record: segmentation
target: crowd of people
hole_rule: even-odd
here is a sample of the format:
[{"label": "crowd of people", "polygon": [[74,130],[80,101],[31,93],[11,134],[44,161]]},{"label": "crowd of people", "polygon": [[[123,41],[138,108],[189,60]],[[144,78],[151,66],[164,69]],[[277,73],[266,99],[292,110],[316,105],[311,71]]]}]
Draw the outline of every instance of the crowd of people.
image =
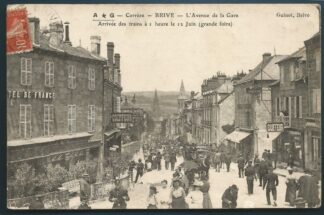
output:
[{"label": "crowd of people", "polygon": [[[171,171],[172,175],[171,181],[166,178],[157,184],[150,184],[147,200],[147,209],[194,209],[199,208],[206,209],[213,208],[212,202],[209,194],[210,186],[209,175],[210,171],[225,174],[232,171],[231,165],[236,163],[238,177],[246,180],[248,195],[253,195],[256,188],[264,190],[266,201],[268,205],[277,206],[277,188],[279,184],[279,177],[274,171],[277,167],[270,150],[265,150],[261,157],[255,155],[251,160],[249,156],[241,154],[234,154],[229,151],[223,150],[219,148],[214,149],[208,148],[203,149],[195,144],[185,145],[175,141],[154,141],[154,144],[145,144],[142,146],[144,156],[135,157],[129,164],[129,169],[130,181],[133,185],[137,183],[142,183],[140,179],[146,172],[166,170]],[[307,170],[302,177],[297,177],[290,163],[287,168],[288,174],[285,180],[286,186],[286,190],[285,201],[292,207],[315,207],[320,204],[318,179]],[[109,201],[113,203],[113,209],[117,208],[121,209],[126,208],[129,200],[128,192],[120,186],[120,182],[116,180],[114,189],[109,192]],[[221,197],[222,204],[222,208],[236,208],[239,188],[238,184],[233,184],[225,189]],[[86,185],[87,177],[85,177],[82,183],[81,196],[81,201],[86,202],[88,198],[88,188]],[[180,164],[176,164],[179,157],[183,157],[184,162]],[[259,185],[255,188],[255,183]],[[140,154],[137,150],[136,154]]]}]

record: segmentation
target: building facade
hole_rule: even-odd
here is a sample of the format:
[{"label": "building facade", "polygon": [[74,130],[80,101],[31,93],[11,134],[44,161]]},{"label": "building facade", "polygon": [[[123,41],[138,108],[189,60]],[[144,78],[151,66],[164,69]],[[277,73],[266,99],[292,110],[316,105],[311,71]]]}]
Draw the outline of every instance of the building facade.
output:
[{"label": "building facade", "polygon": [[307,77],[306,70],[306,49],[303,47],[280,61],[278,63],[280,70],[280,79],[271,85],[272,115],[272,122],[280,122],[284,123],[284,132],[274,142],[272,149],[276,152],[278,162],[287,162],[290,153],[293,156],[295,165],[302,167],[304,166],[304,132],[306,115],[308,111],[307,100],[307,85],[306,81]]},{"label": "building facade", "polygon": [[278,55],[272,56],[269,52],[262,55],[262,61],[242,79],[236,82],[234,86],[235,102],[235,126],[236,130],[231,134],[224,138],[236,144],[246,158],[250,158],[255,154],[261,155],[265,148],[272,150],[272,141],[276,139],[281,133],[266,133],[266,122],[271,122],[271,90],[269,87],[270,84],[279,79],[279,67],[276,63],[287,56]]},{"label": "building facade", "polygon": [[[7,139],[8,161],[8,178],[16,166],[23,162],[29,163],[38,171],[48,164],[59,164],[67,168],[79,160],[98,159],[99,146],[103,139],[103,129],[110,121],[105,118],[111,111],[112,104],[103,98],[113,90],[103,86],[105,78],[114,75],[109,73],[106,59],[100,56],[100,36],[91,37],[91,52],[79,46],[75,48],[69,40],[69,28],[68,24],[64,27],[62,22],[58,21],[50,24],[49,33],[39,31],[40,19],[31,17],[29,24],[33,41],[33,51],[11,55],[7,56],[7,99]],[[122,89],[119,82],[117,91]]]},{"label": "building facade", "polygon": [[314,169],[321,170],[321,153],[322,149],[321,142],[321,36],[319,32],[312,37],[304,42],[306,49],[306,70],[308,78],[308,84],[307,97],[309,98],[308,103],[308,109],[306,118],[305,133],[305,167],[310,169]]}]

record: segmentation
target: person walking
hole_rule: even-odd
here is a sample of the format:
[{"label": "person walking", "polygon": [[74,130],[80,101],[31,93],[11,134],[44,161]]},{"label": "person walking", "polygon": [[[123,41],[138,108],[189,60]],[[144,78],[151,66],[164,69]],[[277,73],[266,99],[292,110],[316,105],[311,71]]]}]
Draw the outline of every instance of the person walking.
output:
[{"label": "person walking", "polygon": [[225,155],[225,159],[226,169],[228,173],[230,170],[231,158],[232,160],[230,153],[227,153],[226,157]]},{"label": "person walking", "polygon": [[80,182],[80,200],[81,202],[85,202],[87,204],[90,198],[91,189],[90,186],[89,181],[90,183],[90,178],[88,174],[86,173],[82,175],[82,179],[81,177],[79,184]]},{"label": "person walking", "polygon": [[200,188],[202,186],[202,182],[196,181],[195,181],[192,186],[193,186],[193,190],[189,191],[189,192],[186,198],[186,201],[190,209],[199,209],[203,208],[203,194]]},{"label": "person walking", "polygon": [[307,168],[305,171],[305,175],[301,176],[298,181],[299,185],[299,189],[298,196],[299,197],[303,198],[307,203],[308,208],[313,208],[320,204],[319,193],[318,179],[315,178],[315,176],[311,175],[309,170]]},{"label": "person walking", "polygon": [[173,186],[170,193],[171,204],[171,208],[174,209],[186,209],[187,207],[187,203],[186,205],[185,199],[186,195],[184,190],[180,185],[180,180],[176,178],[172,180],[174,181],[173,182],[172,186]]},{"label": "person walking", "polygon": [[277,202],[276,204],[277,198],[277,191],[276,187],[279,185],[278,174],[277,176],[274,172],[273,174],[273,168],[269,168],[268,173],[265,177],[265,180],[263,186],[263,190],[264,190],[266,186],[266,192],[267,204],[270,205],[271,205],[270,194],[271,191],[273,198],[274,201],[273,206],[277,206]]},{"label": "person walking", "polygon": [[204,159],[202,163],[202,170],[208,179],[209,175],[209,171],[211,163],[210,162],[210,155],[208,154]]},{"label": "person walking", "polygon": [[169,185],[168,184],[167,180],[163,180],[161,183],[161,188],[157,194],[158,206],[159,209],[169,209],[170,207],[170,202],[171,204],[170,197],[170,190],[167,185]]},{"label": "person walking", "polygon": [[141,159],[139,159],[137,165],[136,169],[137,171],[135,179],[135,183],[137,183],[137,182],[140,176],[141,177],[142,177],[144,172],[144,164],[143,164]]},{"label": "person walking", "polygon": [[171,170],[172,171],[174,171],[175,164],[177,161],[176,154],[172,152],[170,156]]},{"label": "person walking", "polygon": [[287,163],[290,168],[293,168],[294,166],[294,159],[292,153],[290,153],[288,159]]},{"label": "person walking", "polygon": [[113,203],[112,209],[126,209],[127,206],[126,201],[129,201],[130,199],[128,195],[128,191],[125,189],[123,189],[120,183],[120,181],[121,180],[117,179],[115,181],[115,188],[113,189],[109,192],[109,196],[108,200]]},{"label": "person walking", "polygon": [[161,169],[161,163],[162,155],[160,151],[159,150],[156,157],[157,169],[159,172]]},{"label": "person walking", "polygon": [[221,164],[221,154],[217,149],[216,152],[214,156],[214,160],[213,160],[216,172],[220,172]]},{"label": "person walking", "polygon": [[254,158],[253,164],[254,164],[255,169],[257,178],[260,178],[260,173],[259,175],[260,171],[260,162],[261,162],[258,156],[258,154],[256,154]]},{"label": "person walking", "polygon": [[245,170],[245,174],[247,182],[248,193],[249,195],[253,194],[253,188],[254,184],[253,186],[254,179],[257,180],[254,167],[252,165],[252,161],[250,161],[252,160],[248,161],[248,165]]},{"label": "person walking", "polygon": [[295,204],[296,197],[296,193],[298,188],[298,183],[297,179],[293,173],[293,168],[292,170],[289,166],[287,169],[288,171],[288,175],[286,180],[286,184],[287,188],[286,189],[285,202],[287,202],[291,205],[289,206],[294,206]]},{"label": "person walking", "polygon": [[209,193],[210,185],[209,181],[208,183],[208,178],[204,175],[203,174],[201,178],[202,182],[202,187],[201,185],[200,189],[203,194],[203,208],[206,209],[210,209],[212,208],[212,204]]},{"label": "person walking", "polygon": [[268,172],[268,166],[265,160],[262,158],[260,162],[259,171],[259,186],[262,187],[265,179],[265,177]]},{"label": "person walking", "polygon": [[134,160],[132,160],[129,164],[128,173],[130,177],[130,182],[133,183],[134,181],[134,175],[133,171],[136,166],[136,164]]},{"label": "person walking", "polygon": [[147,205],[148,203],[147,209],[157,209],[158,207],[157,208],[158,203],[156,195],[157,195],[157,191],[156,187],[151,185],[149,189],[149,195],[147,199]]},{"label": "person walking", "polygon": [[239,188],[235,185],[231,185],[233,186],[228,187],[224,192],[222,196],[222,208],[225,209],[233,209],[237,207],[238,189]]},{"label": "person walking", "polygon": [[238,165],[238,170],[239,178],[244,178],[244,169],[245,161],[242,155],[241,153],[237,161]]},{"label": "person walking", "polygon": [[169,168],[170,160],[170,156],[169,152],[166,151],[164,154],[165,168],[167,171]]},{"label": "person walking", "polygon": [[225,153],[222,151],[220,156],[221,164],[220,163],[221,168],[225,168],[225,164],[226,158]]}]

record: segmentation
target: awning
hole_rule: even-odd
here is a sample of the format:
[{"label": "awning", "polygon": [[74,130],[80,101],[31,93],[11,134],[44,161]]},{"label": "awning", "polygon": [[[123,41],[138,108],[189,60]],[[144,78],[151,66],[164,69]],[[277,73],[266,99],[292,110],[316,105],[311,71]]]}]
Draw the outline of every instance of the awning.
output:
[{"label": "awning", "polygon": [[250,135],[252,134],[247,132],[241,131],[235,131],[231,133],[224,137],[226,138],[223,139],[226,139],[236,143],[239,143]]}]

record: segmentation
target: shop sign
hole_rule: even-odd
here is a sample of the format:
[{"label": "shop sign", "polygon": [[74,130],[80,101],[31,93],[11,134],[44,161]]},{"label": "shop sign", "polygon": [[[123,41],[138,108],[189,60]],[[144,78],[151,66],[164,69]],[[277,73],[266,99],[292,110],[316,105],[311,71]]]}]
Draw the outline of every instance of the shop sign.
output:
[{"label": "shop sign", "polygon": [[26,91],[12,90],[8,90],[7,92],[9,100],[10,99],[46,99],[53,99],[55,98],[55,94],[54,92],[36,91]]},{"label": "shop sign", "polygon": [[270,122],[272,123],[268,123],[267,122],[266,127],[267,132],[280,132],[284,131],[284,123],[276,122]]},{"label": "shop sign", "polygon": [[111,119],[112,123],[133,123],[133,117],[131,113],[114,113],[111,115]]}]

